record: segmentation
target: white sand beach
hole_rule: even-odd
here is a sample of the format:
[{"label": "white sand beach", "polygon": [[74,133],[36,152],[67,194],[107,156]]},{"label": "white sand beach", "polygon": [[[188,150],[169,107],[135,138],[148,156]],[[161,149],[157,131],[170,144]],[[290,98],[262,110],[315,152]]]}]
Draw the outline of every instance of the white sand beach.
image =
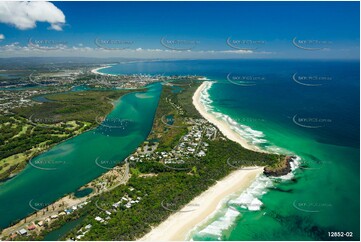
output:
[{"label": "white sand beach", "polygon": [[140,239],[142,241],[184,241],[190,231],[212,214],[217,208],[222,201],[230,195],[247,188],[257,176],[263,172],[263,167],[251,170],[238,170],[233,172],[200,195],[195,198],[178,212],[173,214],[167,219],[149,233]]},{"label": "white sand beach", "polygon": [[[221,205],[223,200],[232,194],[246,189],[255,179],[259,175],[263,172],[263,166],[256,169],[242,170],[236,170],[194,199],[178,212],[172,215],[149,233],[139,240],[154,241],[181,241],[186,239],[189,232],[198,225],[203,222],[217,210],[217,207]],[[255,147],[249,146],[244,139],[228,127],[228,125],[221,120],[219,120],[211,114],[206,111],[204,105],[200,102],[201,92],[207,86],[208,82],[203,82],[201,86],[196,91],[193,96],[193,104],[203,117],[216,126],[228,138],[238,143],[248,149],[259,151]]]},{"label": "white sand beach", "polygon": [[193,96],[193,104],[200,114],[211,123],[217,127],[227,138],[233,141],[238,143],[245,148],[251,150],[262,152],[262,151],[255,146],[249,145],[245,139],[240,135],[232,130],[228,124],[222,120],[217,118],[206,110],[204,106],[201,102],[200,100],[202,91],[204,90],[209,83],[210,82],[206,81],[201,84],[201,85],[196,91]]},{"label": "white sand beach", "polygon": [[91,70],[91,71],[93,74],[104,75],[109,76],[113,76],[115,75],[107,74],[99,72],[99,70],[109,68],[113,66],[111,65],[106,65],[108,66],[99,67]]}]

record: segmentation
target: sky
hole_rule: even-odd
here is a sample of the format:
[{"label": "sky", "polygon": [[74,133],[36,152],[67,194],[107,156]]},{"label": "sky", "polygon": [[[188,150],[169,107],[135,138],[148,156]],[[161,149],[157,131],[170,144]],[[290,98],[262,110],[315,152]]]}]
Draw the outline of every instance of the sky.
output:
[{"label": "sky", "polygon": [[100,57],[162,59],[212,59],[216,58],[301,59],[359,59],[360,33],[360,2],[327,2],[322,2],[0,2],[0,57],[31,57],[35,56],[54,57]]}]

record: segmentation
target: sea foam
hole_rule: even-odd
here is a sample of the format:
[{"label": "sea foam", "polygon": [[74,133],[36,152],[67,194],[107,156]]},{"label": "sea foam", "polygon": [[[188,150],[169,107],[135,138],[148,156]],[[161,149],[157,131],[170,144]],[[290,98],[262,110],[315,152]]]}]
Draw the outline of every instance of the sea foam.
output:
[{"label": "sea foam", "polygon": [[238,123],[238,122],[228,115],[222,113],[215,110],[215,109],[212,105],[213,101],[210,98],[209,90],[210,90],[214,82],[206,82],[206,85],[201,92],[200,101],[203,105],[206,111],[211,114],[219,120],[221,120],[226,123],[231,130],[239,135],[250,145],[260,149],[259,145],[262,144],[261,150],[262,149],[269,152],[278,153],[282,151],[279,147],[276,147],[270,144],[265,138],[265,134],[261,131],[255,130],[248,126],[243,124]]},{"label": "sea foam", "polygon": [[[240,215],[247,212],[261,211],[263,205],[261,198],[270,188],[274,187],[274,182],[281,180],[289,180],[294,177],[294,173],[299,167],[301,158],[297,156],[290,162],[291,172],[286,175],[279,177],[268,177],[263,174],[259,175],[246,190],[237,195],[233,193],[232,198],[225,199],[216,212],[207,219],[208,222],[202,223],[202,225],[195,228],[192,233],[193,237],[197,235],[202,236],[206,235],[214,237],[221,241],[223,232],[231,228]],[[216,111],[214,109],[211,105],[212,101],[210,98],[209,91],[212,86],[213,82],[207,82],[206,87],[202,90],[200,100],[207,112],[224,121],[236,132],[239,134],[249,142],[254,145],[265,143],[268,143],[263,132],[255,130],[248,126],[244,125],[238,123],[229,116]],[[275,146],[271,145],[263,148],[268,152],[277,153],[291,153]]]},{"label": "sea foam", "polygon": [[230,209],[227,209],[224,214],[208,225],[205,228],[198,232],[201,235],[209,235],[216,236],[220,241],[222,234],[223,231],[228,229],[235,221],[236,219],[240,214],[238,211]]}]

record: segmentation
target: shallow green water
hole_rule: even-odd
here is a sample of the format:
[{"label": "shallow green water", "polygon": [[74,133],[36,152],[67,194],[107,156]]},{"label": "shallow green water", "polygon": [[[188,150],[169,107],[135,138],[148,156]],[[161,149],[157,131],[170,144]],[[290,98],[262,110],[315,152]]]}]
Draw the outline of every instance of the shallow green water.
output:
[{"label": "shallow green water", "polygon": [[0,227],[5,227],[16,220],[22,218],[38,209],[44,207],[65,195],[75,191],[85,184],[106,172],[112,167],[119,163],[137,148],[139,144],[145,140],[151,129],[161,89],[161,84],[157,83],[149,86],[147,91],[127,94],[115,102],[115,106],[113,110],[101,124],[98,128],[84,133],[78,136],[61,143],[50,150],[34,158],[26,168],[14,178],[0,185]]},{"label": "shallow green water", "polygon": [[[248,140],[261,148],[274,152],[297,154],[301,159],[303,169],[295,170],[293,179],[276,180],[258,179],[249,194],[254,193],[263,204],[259,211],[250,211],[241,207],[227,207],[219,209],[216,216],[195,231],[191,237],[195,240],[328,240],[336,239],[328,236],[328,232],[352,232],[353,237],[339,237],[338,240],[358,240],[360,236],[359,225],[360,185],[359,126],[360,108],[359,104],[360,92],[359,61],[270,60],[184,60],[116,65],[105,70],[109,74],[118,74],[122,73],[135,74],[139,73],[175,75],[204,75],[217,82],[209,91],[211,107],[222,117],[230,117],[234,121],[229,125],[240,130]],[[309,86],[298,83],[292,78],[296,75],[307,84],[321,84],[316,86]],[[295,117],[309,119],[308,123],[300,120],[300,126],[293,122]],[[312,118],[330,120],[330,122],[314,122]],[[232,199],[236,199],[243,194],[236,194]],[[316,128],[306,128],[301,126],[316,126]],[[251,81],[252,85],[243,85]],[[271,187],[267,182],[274,183]],[[248,127],[239,126],[243,124]]]},{"label": "shallow green water", "polygon": [[74,191],[74,196],[78,198],[81,198],[87,196],[93,192],[93,188],[86,188],[79,190],[75,192]]},{"label": "shallow green water", "polygon": [[[263,90],[252,91],[221,82],[213,85],[209,92],[213,101],[214,110],[230,117],[239,124],[234,124],[242,130],[240,123],[252,128],[249,139],[255,141],[255,145],[267,150],[295,154],[301,158],[301,168],[294,171],[294,178],[282,181],[273,180],[273,186],[265,188],[260,181],[256,189],[263,190],[264,194],[258,197],[263,204],[259,211],[250,211],[237,207],[238,215],[225,205],[219,211],[217,215],[193,232],[193,239],[199,240],[330,240],[328,232],[351,232],[352,236],[335,238],[339,240],[359,240],[359,168],[358,129],[353,126],[358,124],[357,110],[353,108],[353,98],[358,96],[356,91],[352,91],[352,81],[345,94],[338,89],[339,100],[343,100],[338,105],[328,106],[320,95],[324,95],[326,99],[335,94],[322,89],[317,90],[314,97],[310,96],[308,100],[303,100],[302,104],[296,104],[281,95],[273,96]],[[306,128],[295,124],[292,118],[295,113],[301,113],[304,107],[310,112],[311,117],[329,117],[333,121],[320,128]],[[212,230],[214,225],[220,227],[219,220],[228,225],[220,230]],[[263,92],[262,98],[257,99],[257,92]],[[299,92],[298,96],[307,95]],[[291,97],[297,99],[297,95]]]},{"label": "shallow green water", "polygon": [[64,225],[57,229],[49,233],[44,237],[44,241],[57,241],[61,239],[65,235],[69,232],[84,220],[85,217],[80,217],[82,218],[65,223]]}]

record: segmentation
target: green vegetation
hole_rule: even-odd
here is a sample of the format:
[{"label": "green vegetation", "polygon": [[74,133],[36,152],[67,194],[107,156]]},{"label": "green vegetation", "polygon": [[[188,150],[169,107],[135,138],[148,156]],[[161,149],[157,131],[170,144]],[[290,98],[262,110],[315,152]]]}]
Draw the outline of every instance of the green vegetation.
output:
[{"label": "green vegetation", "polygon": [[112,107],[111,101],[117,99],[121,96],[129,92],[129,90],[115,90],[111,91],[93,91],[71,92],[47,95],[47,99],[53,102],[47,102],[28,108],[17,108],[12,111],[25,118],[31,118],[35,121],[39,120],[42,123],[53,123],[70,121],[74,120],[88,122],[92,123],[93,127],[97,125],[95,121],[96,117],[103,117],[111,111]]},{"label": "green vegetation", "polygon": [[[205,156],[189,155],[189,159],[185,159],[186,163],[168,166],[159,159],[143,160],[139,162],[129,162],[131,177],[126,185],[121,185],[109,191],[93,197],[85,207],[77,210],[77,216],[85,218],[73,230],[61,239],[76,238],[86,225],[91,225],[91,229],[84,233],[76,240],[99,240],[103,241],[118,240],[136,240],[144,235],[176,211],[178,211],[195,197],[239,167],[257,165],[275,167],[281,158],[277,155],[260,153],[248,150],[236,143],[227,139],[218,132],[211,138],[205,138],[207,143],[207,150]],[[164,86],[152,129],[147,141],[142,145],[144,153],[144,147],[150,145],[156,145],[156,149],[149,152],[158,154],[176,148],[180,142],[180,138],[191,130],[201,117],[192,104],[192,95],[200,83],[194,81],[187,84],[180,93],[174,93],[171,86]],[[170,125],[161,118],[172,114],[174,122]],[[45,234],[50,232],[53,228],[49,228],[37,237],[32,236],[32,239],[42,239]],[[124,198],[137,202],[128,207]],[[101,218],[102,222],[95,220],[96,217]],[[115,204],[119,204],[118,208],[114,208]],[[61,224],[66,220],[62,219]]]},{"label": "green vegetation", "polygon": [[[169,150],[178,142],[179,138],[183,136],[187,131],[187,126],[184,124],[183,119],[184,113],[176,107],[179,107],[178,102],[177,96],[174,92],[173,94],[170,86],[163,86],[163,90],[160,99],[156,113],[151,133],[148,138],[148,140],[159,140],[158,150]],[[171,116],[174,121],[173,126],[167,125],[167,117]]]},{"label": "green vegetation", "polygon": [[121,96],[129,92],[128,90],[116,90],[112,91],[91,91],[60,93],[47,95],[47,98],[53,101],[34,105],[33,107],[19,108],[15,108],[12,115],[0,115],[0,181],[8,178],[16,174],[26,166],[26,162],[33,157],[50,148],[54,145],[64,140],[72,137],[97,126],[102,117],[106,116],[112,109],[111,101],[117,99]]},{"label": "green vegetation", "polygon": [[[134,240],[141,237],[151,230],[151,227],[158,225],[174,212],[180,209],[198,195],[210,187],[218,180],[226,176],[236,168],[228,164],[229,159],[238,159],[240,166],[260,165],[264,166],[275,164],[279,159],[278,155],[259,153],[245,149],[235,142],[225,139],[222,135],[218,135],[216,139],[207,141],[209,145],[207,153],[204,157],[196,157],[182,165],[182,170],[173,169],[155,160],[130,163],[132,176],[126,185],[122,185],[111,191],[102,194],[92,199],[87,210],[84,221],[65,238],[75,238],[78,230],[88,224],[93,226],[80,240]],[[190,129],[186,121],[188,117],[197,118],[201,117],[192,104],[191,96],[200,83],[194,83],[178,94],[172,94],[170,86],[164,86],[163,91],[152,130],[148,140],[156,138],[159,142],[157,151],[162,151],[166,149],[172,149],[179,141],[179,137]],[[141,197],[140,202],[128,208],[122,204],[116,211],[112,205],[120,200],[125,196],[134,198]],[[176,118],[174,123],[175,127],[170,126],[159,120],[165,115],[173,114]],[[108,216],[104,211],[111,211],[111,215],[106,221],[102,223],[94,219],[97,215],[104,219]],[[183,113],[176,112],[168,101],[169,99],[183,110]],[[148,176],[143,176],[139,174],[155,174]]]}]

